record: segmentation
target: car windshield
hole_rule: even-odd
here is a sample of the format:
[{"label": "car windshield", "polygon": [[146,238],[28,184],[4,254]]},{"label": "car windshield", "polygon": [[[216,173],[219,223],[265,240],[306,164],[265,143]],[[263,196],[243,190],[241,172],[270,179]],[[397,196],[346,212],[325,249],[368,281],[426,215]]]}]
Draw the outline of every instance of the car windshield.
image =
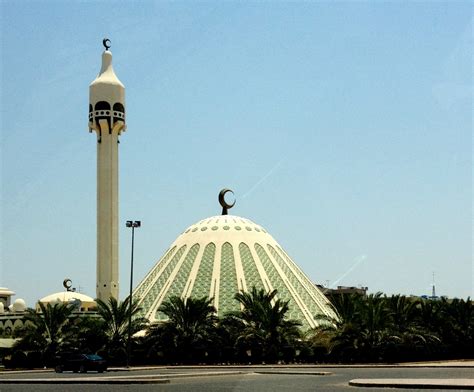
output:
[{"label": "car windshield", "polygon": [[86,355],[87,358],[91,360],[102,360],[102,357],[99,356],[94,354],[89,354],[91,355]]}]

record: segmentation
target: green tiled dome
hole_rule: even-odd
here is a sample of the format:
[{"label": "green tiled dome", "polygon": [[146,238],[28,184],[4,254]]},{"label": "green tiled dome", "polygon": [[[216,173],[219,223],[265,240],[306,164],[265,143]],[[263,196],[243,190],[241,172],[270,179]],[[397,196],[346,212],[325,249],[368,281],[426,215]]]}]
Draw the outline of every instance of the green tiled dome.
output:
[{"label": "green tiled dome", "polygon": [[318,325],[318,316],[324,315],[335,317],[328,300],[292,260],[273,238],[262,227],[247,219],[229,215],[220,215],[203,220],[186,229],[176,240],[134,291],[133,295],[139,302],[143,316],[153,322],[165,320],[165,316],[157,311],[162,302],[174,295],[184,297],[201,297],[206,296],[214,299],[214,304],[220,317],[229,311],[240,309],[240,305],[233,297],[240,290],[249,291],[253,286],[267,290],[278,289],[277,297],[289,302],[289,318],[299,319],[305,329]]}]

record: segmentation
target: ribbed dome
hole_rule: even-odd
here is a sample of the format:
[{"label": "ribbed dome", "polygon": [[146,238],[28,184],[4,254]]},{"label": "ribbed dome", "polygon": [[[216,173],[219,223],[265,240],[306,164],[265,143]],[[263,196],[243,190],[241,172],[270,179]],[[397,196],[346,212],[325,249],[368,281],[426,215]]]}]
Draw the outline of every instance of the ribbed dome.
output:
[{"label": "ribbed dome", "polygon": [[152,322],[166,320],[165,316],[157,311],[162,302],[174,295],[184,297],[212,297],[219,316],[223,316],[226,312],[240,309],[240,305],[233,297],[240,290],[249,291],[254,286],[258,289],[263,288],[267,291],[277,289],[278,293],[277,297],[285,301],[289,300],[289,318],[299,319],[305,329],[318,325],[317,316],[326,315],[335,317],[328,300],[290,258],[275,240],[264,228],[247,219],[230,215],[222,215],[208,218],[194,224],[185,230],[146,276],[133,293],[142,309],[142,314]]}]

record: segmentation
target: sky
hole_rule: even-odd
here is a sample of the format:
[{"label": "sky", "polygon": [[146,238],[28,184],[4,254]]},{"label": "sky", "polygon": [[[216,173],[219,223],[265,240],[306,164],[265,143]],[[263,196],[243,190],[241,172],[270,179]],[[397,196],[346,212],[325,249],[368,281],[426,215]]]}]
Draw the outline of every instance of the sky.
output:
[{"label": "sky", "polygon": [[135,232],[135,286],[146,274],[181,232],[197,221],[220,213],[217,195],[224,186],[235,191],[236,204],[230,213],[250,219],[266,228],[313,281],[326,285],[367,286],[371,293],[430,295],[434,276],[437,294],[452,297],[474,297],[474,276],[472,256],[472,89],[473,17],[471,1],[433,2],[267,2],[9,1],[0,1],[1,49],[1,179],[0,286],[10,288],[31,307],[42,296],[63,290],[62,282],[67,276],[78,290],[95,298],[96,258],[96,136],[88,132],[88,86],[99,72],[103,37],[111,39],[114,70],[126,87],[127,130],[120,138],[120,297],[127,296],[130,264],[131,232],[125,226],[125,220],[142,220],[142,227]]}]

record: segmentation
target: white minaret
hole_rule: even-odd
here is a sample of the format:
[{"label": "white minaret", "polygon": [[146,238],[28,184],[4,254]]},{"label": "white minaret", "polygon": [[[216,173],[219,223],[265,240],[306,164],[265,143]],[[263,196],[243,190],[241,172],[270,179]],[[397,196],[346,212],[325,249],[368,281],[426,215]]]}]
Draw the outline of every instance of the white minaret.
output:
[{"label": "white minaret", "polygon": [[98,76],[90,85],[89,90],[90,95],[89,104],[89,131],[97,132],[97,279],[96,288],[97,298],[106,301],[111,297],[118,299],[119,289],[118,240],[118,151],[119,135],[126,129],[125,114],[125,88],[115,74],[112,65],[112,54],[109,50],[111,40],[103,39],[105,50],[102,55],[102,66]]}]

